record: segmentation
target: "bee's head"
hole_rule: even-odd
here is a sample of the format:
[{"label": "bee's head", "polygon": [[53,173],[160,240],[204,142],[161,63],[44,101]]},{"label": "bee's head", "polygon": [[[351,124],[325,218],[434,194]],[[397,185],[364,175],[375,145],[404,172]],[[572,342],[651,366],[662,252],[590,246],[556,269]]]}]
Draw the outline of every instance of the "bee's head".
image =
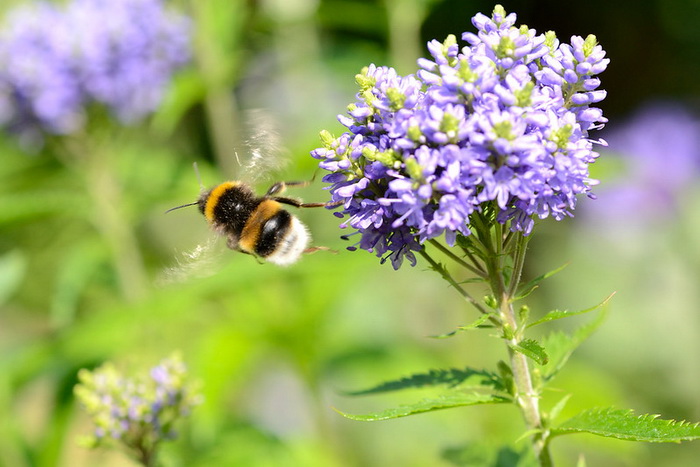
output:
[{"label": "bee's head", "polygon": [[199,183],[201,192],[200,196],[196,202],[189,203],[174,207],[170,209],[165,212],[166,213],[185,207],[197,205],[201,213],[204,214],[207,198],[208,200],[211,190],[205,190],[203,183],[202,185],[201,177],[198,168],[196,161],[193,165],[196,176]]},{"label": "bee's head", "polygon": [[209,199],[212,190],[205,190],[207,191],[202,191],[196,203],[192,203],[197,205],[200,212],[203,214],[205,213],[205,209],[208,198]]}]

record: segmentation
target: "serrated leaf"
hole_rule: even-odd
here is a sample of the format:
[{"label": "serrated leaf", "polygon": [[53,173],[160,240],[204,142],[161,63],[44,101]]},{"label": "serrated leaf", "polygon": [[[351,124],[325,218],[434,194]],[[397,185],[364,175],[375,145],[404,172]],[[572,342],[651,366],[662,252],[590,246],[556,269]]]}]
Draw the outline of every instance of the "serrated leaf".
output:
[{"label": "serrated leaf", "polygon": [[582,310],[575,311],[561,310],[554,310],[549,312],[542,318],[528,325],[527,328],[540,324],[564,318],[587,313],[593,311],[606,305],[610,299],[614,296],[616,292],[613,292],[608,296],[600,303],[592,307]]},{"label": "serrated leaf", "polygon": [[558,268],[545,273],[539,276],[525,284],[520,287],[519,288],[513,301],[520,300],[525,298],[529,295],[537,288],[539,283],[544,280],[558,273],[568,266],[570,263],[566,263]]},{"label": "serrated leaf", "polygon": [[521,353],[541,365],[545,365],[548,363],[549,359],[548,355],[544,348],[536,341],[532,339],[525,339],[517,345],[509,345],[510,348],[517,352]]},{"label": "serrated leaf", "polygon": [[398,406],[398,408],[388,409],[380,412],[358,415],[345,413],[336,409],[336,411],[346,418],[359,421],[376,421],[399,418],[412,415],[450,408],[476,405],[491,404],[510,403],[511,399],[501,396],[488,394],[474,393],[460,393],[443,396],[436,399],[424,399],[414,404]]},{"label": "serrated leaf", "polygon": [[549,362],[541,368],[544,383],[550,381],[562,368],[576,348],[592,334],[603,322],[607,314],[606,308],[601,308],[600,313],[596,319],[586,325],[580,327],[571,335],[558,331],[549,334],[543,341],[543,345],[547,350],[550,357]]},{"label": "serrated leaf", "polygon": [[431,370],[427,373],[414,374],[400,379],[382,383],[374,387],[360,391],[346,392],[345,395],[356,396],[389,392],[407,389],[425,388],[443,385],[453,388],[470,379],[473,386],[489,387],[499,391],[504,390],[503,384],[500,378],[497,374],[484,370],[479,370],[470,368],[460,369],[453,368],[449,369]]},{"label": "serrated leaf", "polygon": [[552,436],[576,433],[588,433],[606,437],[635,441],[658,442],[678,442],[700,438],[700,424],[681,421],[659,419],[657,415],[646,414],[642,415],[635,415],[632,410],[622,410],[610,408],[603,409],[590,409],[582,412],[566,421],[556,428],[551,430]]},{"label": "serrated leaf", "polygon": [[492,317],[496,314],[489,313],[487,314],[483,314],[476,320],[469,325],[461,326],[450,332],[444,334],[429,336],[429,337],[437,339],[442,339],[452,337],[459,332],[473,330],[478,328],[482,328],[487,326],[482,326]]}]

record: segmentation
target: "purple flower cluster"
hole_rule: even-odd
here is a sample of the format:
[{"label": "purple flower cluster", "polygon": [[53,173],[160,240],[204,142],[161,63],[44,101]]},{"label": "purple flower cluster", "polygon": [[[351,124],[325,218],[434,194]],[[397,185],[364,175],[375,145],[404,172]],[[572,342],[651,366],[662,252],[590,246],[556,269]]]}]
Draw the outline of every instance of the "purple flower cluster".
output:
[{"label": "purple flower cluster", "polygon": [[479,13],[471,20],[478,33],[464,33],[462,37],[469,45],[460,48],[452,34],[443,43],[433,40],[427,44],[432,59],[420,59],[417,75],[400,76],[392,68],[369,65],[356,78],[360,88],[356,102],[348,107],[348,115],[338,119],[349,130],[337,138],[324,131],[321,135],[324,147],[311,151],[321,167],[331,172],[323,178],[329,183],[332,200],[343,205],[342,214],[348,217],[341,227],[351,226],[360,233],[359,247],[390,259],[397,269],[405,257],[415,265],[413,251],[420,250],[422,242],[444,235],[447,243],[454,246],[457,235],[471,235],[471,214],[493,207],[497,221],[527,235],[532,231],[535,217],[561,219],[572,214],[578,194],[588,193],[596,181],[589,179],[588,165],[598,157],[587,132],[602,127],[606,120],[598,108],[591,106],[606,97],[597,77],[609,62],[594,36],[572,36],[570,44],[560,43],[553,32],[539,34],[525,26],[515,27],[516,14],[506,12],[498,4],[491,18]]},{"label": "purple flower cluster", "polygon": [[156,110],[174,71],[190,59],[189,33],[190,25],[188,18],[165,9],[163,0],[73,0],[62,9],[48,2],[39,2],[11,11],[0,33],[0,126],[28,138],[38,138],[42,133],[63,134],[72,133],[84,124],[86,106],[92,103],[102,104],[123,123],[133,122]]},{"label": "purple flower cluster", "polygon": [[199,397],[187,383],[187,369],[179,357],[170,357],[151,369],[149,378],[129,378],[119,373],[115,367],[109,363],[92,372],[82,369],[79,374],[80,384],[75,388],[76,395],[93,420],[96,426],[91,442],[97,444],[104,439],[120,440],[130,446],[174,438],[173,423],[177,418],[189,414],[192,407],[200,402]]}]

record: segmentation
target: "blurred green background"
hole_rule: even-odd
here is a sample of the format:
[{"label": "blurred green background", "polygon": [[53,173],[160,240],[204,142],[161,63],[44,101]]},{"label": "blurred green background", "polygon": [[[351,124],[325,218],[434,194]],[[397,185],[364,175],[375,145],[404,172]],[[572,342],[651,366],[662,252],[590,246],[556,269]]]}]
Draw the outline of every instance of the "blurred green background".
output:
[{"label": "blurred green background", "polygon": [[[205,186],[238,176],[236,157],[255,149],[284,152],[291,163],[264,181],[310,179],[316,167],[308,152],[319,145],[319,130],[343,131],[335,119],[355,97],[354,75],[367,63],[395,66],[400,73],[411,73],[428,40],[473,30],[469,19],[479,11],[490,15],[494,2],[455,0],[184,0],[171,3],[193,17],[195,62],[177,75],[167,100],[152,118],[137,126],[96,133],[85,159],[69,161],[52,145],[28,154],[11,135],[0,134],[0,466],[132,465],[120,452],[84,450],[75,440],[92,429],[71,395],[78,369],[109,361],[149,366],[179,349],[195,378],[201,380],[205,402],[193,412],[179,439],[163,448],[164,465],[299,466],[487,465],[483,459],[464,455],[462,448],[515,443],[524,426],[513,407],[484,407],[449,410],[380,423],[352,422],[332,410],[362,413],[425,397],[416,392],[353,399],[342,393],[431,368],[489,367],[506,355],[502,344],[485,334],[469,333],[445,341],[426,338],[474,320],[475,314],[423,263],[397,271],[366,252],[346,252],[336,218],[323,209],[297,212],[314,235],[314,243],[339,250],[308,255],[291,268],[278,268],[214,245],[206,259],[189,265],[186,254],[212,241],[212,234],[195,207],[164,214],[165,209],[195,200],[200,191],[191,164],[197,161]],[[530,297],[535,315],[553,308],[586,309],[616,290],[607,322],[576,354],[558,380],[552,400],[572,391],[567,413],[591,406],[615,406],[677,419],[700,420],[700,297],[699,186],[700,147],[695,147],[694,171],[682,186],[665,187],[670,206],[661,217],[643,218],[650,206],[637,204],[597,221],[591,205],[606,203],[604,194],[634,177],[636,160],[612,145],[594,167],[594,176],[602,180],[598,201],[582,200],[574,220],[539,222],[531,244],[528,268],[530,278],[570,260],[569,266]],[[609,96],[602,105],[612,133],[648,102],[672,102],[693,114],[700,90],[700,3],[694,0],[618,1],[592,0],[574,8],[566,1],[501,1],[523,23],[540,31],[555,30],[560,39],[594,33],[613,61],[601,78]],[[590,466],[696,466],[700,444],[648,445],[579,436],[554,440],[552,449],[558,465],[574,465],[581,452]],[[261,116],[279,133],[280,144],[267,137],[250,146]],[[328,199],[320,181],[293,193],[313,202]],[[666,154],[661,145],[652,156],[663,173]],[[3,0],[0,15],[26,1]]]}]

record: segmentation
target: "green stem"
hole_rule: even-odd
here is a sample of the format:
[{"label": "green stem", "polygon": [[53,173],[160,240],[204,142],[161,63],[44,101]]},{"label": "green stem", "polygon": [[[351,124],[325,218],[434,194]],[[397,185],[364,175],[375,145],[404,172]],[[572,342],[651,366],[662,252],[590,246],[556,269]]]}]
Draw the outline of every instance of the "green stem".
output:
[{"label": "green stem", "polygon": [[[493,269],[489,272],[498,277],[498,281],[494,281],[497,287],[493,292],[498,302],[501,320],[508,331],[504,333],[508,346],[508,350],[515,387],[515,401],[520,409],[529,431],[533,431],[533,447],[542,467],[548,467],[552,465],[547,445],[548,435],[543,424],[539,406],[539,393],[534,387],[528,359],[525,355],[514,350],[524,339],[523,333],[524,329],[518,321],[512,303],[516,291],[521,277],[528,240],[528,238],[520,234],[513,253],[514,261],[510,283],[506,288],[502,261],[496,258],[488,264],[496,265],[498,269]],[[496,242],[501,245],[504,240],[502,236]]]},{"label": "green stem", "polygon": [[[237,57],[225,56],[226,52],[218,42],[217,37],[211,29],[204,27],[211,18],[213,4],[192,0],[190,4],[196,22],[198,26],[194,40],[195,60],[199,72],[206,84],[203,105],[209,136],[217,163],[227,173],[235,174],[239,168],[237,150],[243,147],[240,132],[241,119],[236,101],[232,92],[233,72],[238,64]],[[238,7],[242,16],[247,14],[246,7],[240,1]],[[233,28],[231,35],[242,34],[239,30]]]},{"label": "green stem", "polygon": [[156,444],[150,447],[150,448],[146,446],[144,442],[140,442],[139,444],[133,447],[137,461],[144,467],[154,467],[157,465],[156,452]]},{"label": "green stem", "polygon": [[103,145],[95,141],[88,134],[81,134],[72,139],[67,140],[62,147],[64,162],[78,172],[85,173],[85,182],[88,194],[93,202],[91,220],[96,229],[105,241],[112,255],[119,288],[123,297],[130,301],[136,301],[145,295],[148,280],[138,241],[130,221],[124,212],[123,188],[116,174],[117,169],[110,151],[105,150]]},{"label": "green stem", "polygon": [[477,266],[478,264],[474,258],[470,256],[471,261],[476,265],[473,266],[465,261],[453,253],[447,248],[439,242],[433,239],[429,240],[429,242],[438,249],[453,260],[463,267],[480,277],[485,279],[488,277],[486,273],[482,268]]},{"label": "green stem", "polygon": [[514,297],[517,291],[523,271],[526,250],[530,237],[531,236],[518,235],[516,242],[514,264],[510,284],[508,288],[508,297]]},{"label": "green stem", "polygon": [[[514,385],[514,399],[522,414],[529,432],[533,433],[533,448],[541,466],[548,467],[553,466],[548,447],[548,432],[543,423],[539,405],[539,392],[534,386],[528,359],[524,354],[515,350],[524,339],[524,326],[519,322],[513,307],[513,302],[522,274],[527,246],[529,238],[519,233],[505,232],[505,226],[497,222],[491,222],[479,213],[472,217],[472,225],[474,232],[472,243],[479,245],[486,270],[486,276],[497,305],[499,317],[492,317],[491,321],[497,326],[503,328],[503,335],[508,345],[508,350]],[[419,252],[437,273],[446,280],[472,305],[484,314],[489,312],[457,283],[444,266],[438,263],[424,249]],[[452,253],[440,243],[430,240],[433,245],[461,266],[474,273],[484,272],[480,269],[476,269]],[[509,280],[506,279],[506,261],[509,256],[513,258],[512,269]]]},{"label": "green stem", "polygon": [[426,259],[433,269],[437,272],[458,291],[463,298],[480,312],[483,314],[488,314],[489,312],[465,290],[454,279],[445,268],[434,260],[424,249],[420,249],[420,254]]},{"label": "green stem", "polygon": [[428,11],[428,2],[424,0],[384,0],[387,14],[389,49],[390,61],[398,71],[407,73],[415,67],[415,60],[422,55],[421,29],[422,23]]}]

